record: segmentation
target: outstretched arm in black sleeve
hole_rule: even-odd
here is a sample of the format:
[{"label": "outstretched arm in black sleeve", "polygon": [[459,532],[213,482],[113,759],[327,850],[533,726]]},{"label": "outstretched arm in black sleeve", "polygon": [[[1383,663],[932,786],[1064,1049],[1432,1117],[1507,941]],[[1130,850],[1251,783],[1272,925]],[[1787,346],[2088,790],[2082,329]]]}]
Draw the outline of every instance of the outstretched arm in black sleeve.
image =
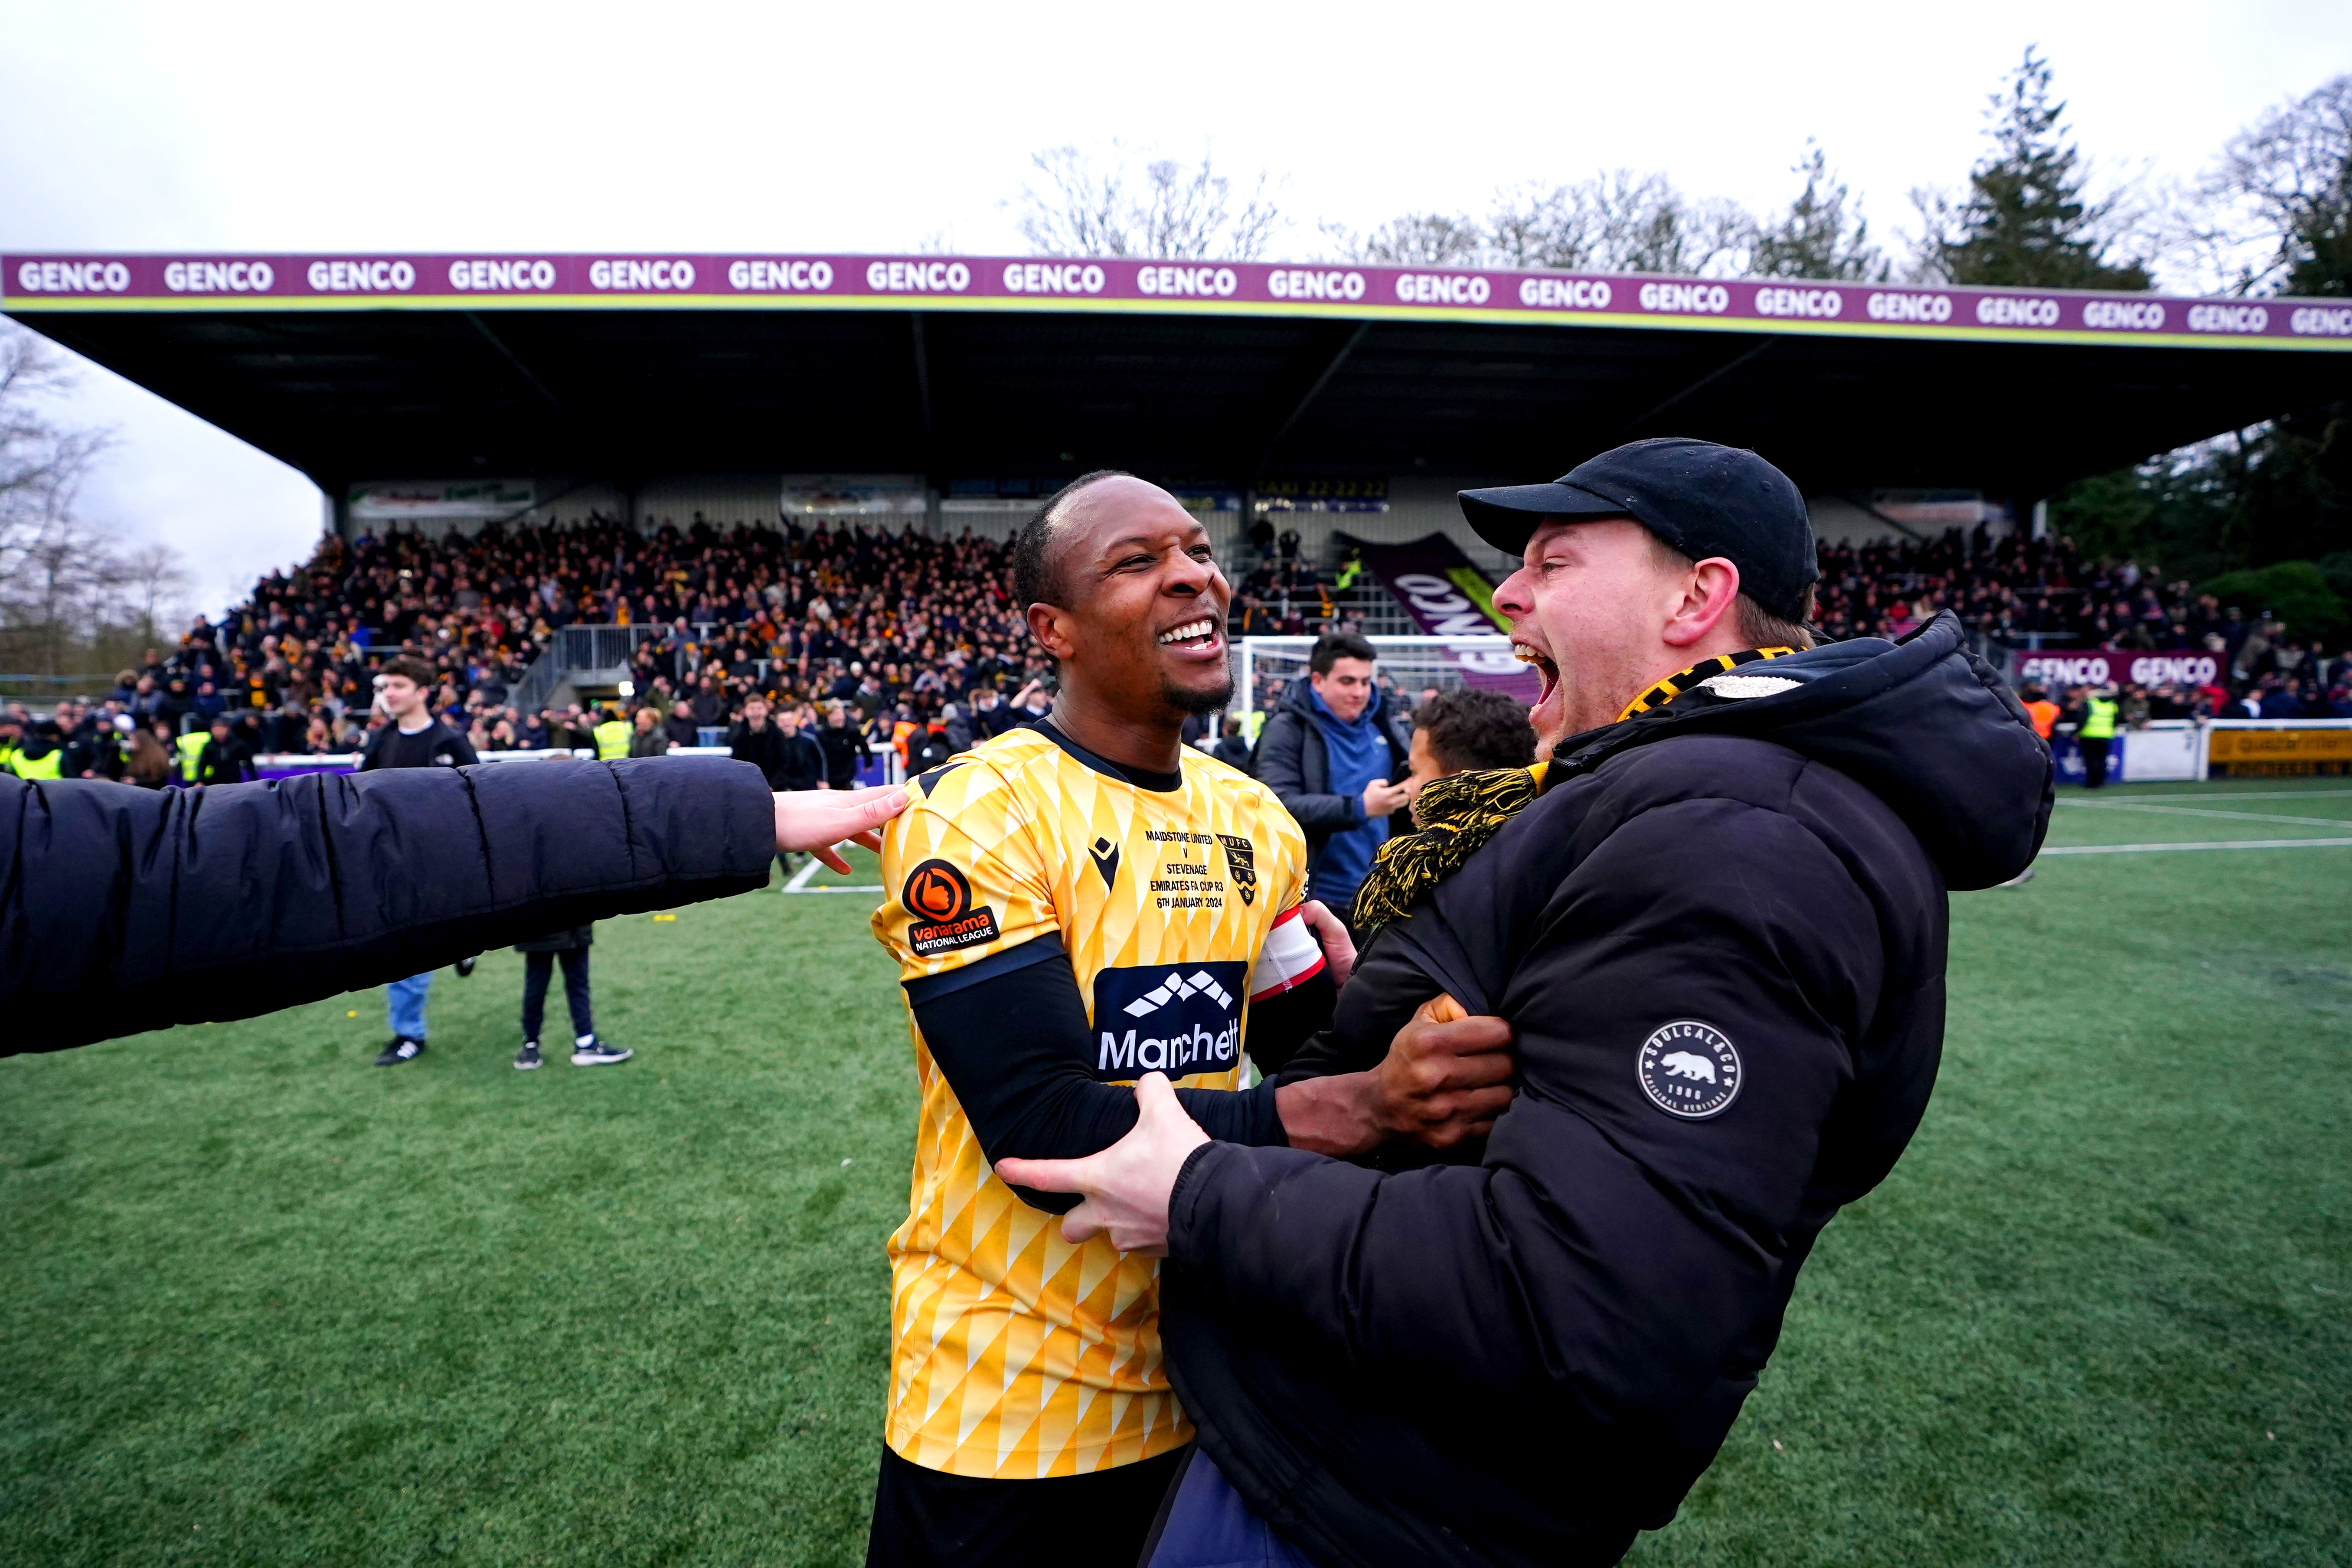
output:
[{"label": "outstretched arm in black sleeve", "polygon": [[174,1024],[249,1016],[441,966],[486,948],[611,917],[749,891],[764,884],[776,843],[775,803],[757,770],[717,758],[472,769],[419,768],[152,793],[92,780],[36,785],[0,776],[0,1003],[10,1017],[0,1055],[68,1047]]}]

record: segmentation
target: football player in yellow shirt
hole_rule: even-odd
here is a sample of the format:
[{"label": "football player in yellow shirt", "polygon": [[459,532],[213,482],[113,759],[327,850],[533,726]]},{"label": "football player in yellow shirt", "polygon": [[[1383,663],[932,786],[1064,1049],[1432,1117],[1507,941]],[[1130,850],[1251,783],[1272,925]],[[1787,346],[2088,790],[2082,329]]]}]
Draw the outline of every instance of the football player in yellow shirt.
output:
[{"label": "football player in yellow shirt", "polygon": [[1163,489],[1108,472],[1079,479],[1046,503],[1015,543],[1015,588],[1035,638],[1062,668],[1052,714],[980,745],[914,780],[911,805],[886,835],[877,935],[900,962],[922,1094],[908,1218],[893,1236],[893,1371],[868,1564],[1132,1564],[1192,1433],[1160,1363],[1156,1261],[1118,1252],[1104,1238],[1067,1243],[1055,1217],[1076,1200],[1010,1188],[992,1173],[994,1159],[1072,1157],[1108,1147],[1136,1124],[1135,1079],[1164,1072],[1193,1118],[1222,1140],[1356,1153],[1399,1131],[1491,1118],[1507,1093],[1506,1056],[1468,1056],[1429,1071],[1380,1070],[1241,1090],[1242,1047],[1269,1074],[1330,1015],[1334,983],[1308,924],[1303,837],[1269,790],[1181,742],[1182,721],[1230,700],[1225,584],[1202,524]]}]

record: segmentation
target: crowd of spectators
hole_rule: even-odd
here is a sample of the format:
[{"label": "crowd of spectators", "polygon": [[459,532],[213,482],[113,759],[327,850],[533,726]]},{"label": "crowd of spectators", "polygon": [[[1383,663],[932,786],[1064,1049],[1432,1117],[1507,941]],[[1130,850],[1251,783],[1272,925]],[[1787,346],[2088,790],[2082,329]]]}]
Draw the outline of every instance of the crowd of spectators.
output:
[{"label": "crowd of spectators", "polygon": [[1981,526],[1971,534],[1955,529],[1928,541],[1822,545],[1816,624],[1828,641],[1864,636],[1899,637],[1947,608],[1957,615],[1990,656],[2001,648],[2111,648],[2210,654],[2216,664],[2212,680],[2126,684],[2119,689],[2127,724],[2154,719],[2352,717],[2352,645],[2329,657],[2318,637],[2295,636],[2262,605],[2224,605],[2184,581],[2163,582],[2134,563],[2088,560],[2063,536],[2033,541],[2021,532],[1996,536]]},{"label": "crowd of spectators", "polygon": [[911,733],[959,734],[1009,726],[1013,710],[1041,711],[1047,668],[1010,605],[1009,543],[824,525],[719,529],[700,521],[646,533],[593,517],[581,525],[330,538],[305,566],[262,579],[250,601],[215,623],[200,619],[169,653],[151,651],[92,714],[108,724],[121,713],[177,759],[180,738],[226,714],[234,744],[247,754],[354,752],[372,722],[373,665],[389,652],[407,650],[438,671],[433,710],[483,752],[592,747],[608,710],[594,701],[525,709],[515,700],[530,666],[566,625],[636,627],[623,710],[640,754],[664,744],[726,744],[751,697],[766,699],[778,721],[817,734],[848,726],[865,740],[908,747]]},{"label": "crowd of spectators", "polygon": [[[594,516],[572,524],[329,538],[307,564],[261,579],[248,602],[123,672],[107,699],[37,723],[19,710],[14,731],[100,773],[161,781],[238,776],[257,754],[356,752],[373,722],[373,666],[395,649],[423,658],[439,675],[432,707],[481,752],[610,746],[617,718],[635,755],[682,745],[732,745],[756,696],[779,726],[818,741],[833,776],[886,745],[909,762],[999,732],[1048,707],[1053,679],[1011,600],[1010,541],[886,531],[835,521],[721,529],[697,519],[645,531]],[[2127,723],[2160,717],[2352,717],[2352,649],[2328,654],[2251,605],[2226,605],[2133,565],[2088,560],[2065,542],[1977,531],[1917,542],[1823,545],[1817,624],[1827,638],[1901,635],[1944,608],[1956,612],[1983,647],[2210,650],[2219,668],[2214,680],[2121,691]],[[1260,523],[1234,563],[1234,636],[1357,629],[1346,607],[1362,570],[1352,559],[1328,574],[1303,555],[1297,532]],[[625,694],[613,711],[593,701],[522,705],[525,673],[562,627],[576,624],[634,627]]]}]

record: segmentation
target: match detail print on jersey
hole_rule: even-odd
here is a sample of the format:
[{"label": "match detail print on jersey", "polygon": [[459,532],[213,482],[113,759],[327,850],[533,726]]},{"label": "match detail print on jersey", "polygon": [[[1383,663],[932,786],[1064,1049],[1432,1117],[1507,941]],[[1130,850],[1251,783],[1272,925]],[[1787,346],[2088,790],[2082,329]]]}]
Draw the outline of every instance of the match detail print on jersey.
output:
[{"label": "match detail print on jersey", "polygon": [[[1176,788],[1145,788],[1050,731],[1023,728],[959,755],[885,832],[884,884],[892,893],[872,922],[911,990],[949,996],[1008,969],[1067,955],[1090,1020],[1083,1064],[1097,1082],[1125,1084],[1155,1070],[1189,1088],[1238,1089],[1249,1002],[1307,979],[1322,956],[1297,912],[1306,884],[1304,839],[1270,790],[1187,747]],[[1118,1253],[1104,1237],[1074,1246],[1062,1239],[1058,1217],[1030,1206],[997,1179],[908,1009],[922,1101],[908,1218],[891,1238],[893,1341],[887,1442],[914,1464],[967,1477],[1028,1479],[1086,1473],[1171,1451],[1192,1435],[1160,1363],[1156,1260]]]}]

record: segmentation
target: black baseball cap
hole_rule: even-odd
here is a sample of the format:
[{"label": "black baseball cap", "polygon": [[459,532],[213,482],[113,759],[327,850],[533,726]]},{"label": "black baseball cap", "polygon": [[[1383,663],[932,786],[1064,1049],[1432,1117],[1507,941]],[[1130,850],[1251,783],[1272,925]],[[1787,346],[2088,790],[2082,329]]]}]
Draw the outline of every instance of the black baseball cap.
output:
[{"label": "black baseball cap", "polygon": [[1461,490],[1457,497],[1469,524],[1484,542],[1517,556],[1547,517],[1569,520],[1631,517],[1694,561],[1723,556],[1738,567],[1741,591],[1783,620],[1801,621],[1805,589],[1819,578],[1812,530],[1803,497],[1784,473],[1752,451],[1691,438],[1662,437],[1632,442],[1590,458],[1551,483]]}]

